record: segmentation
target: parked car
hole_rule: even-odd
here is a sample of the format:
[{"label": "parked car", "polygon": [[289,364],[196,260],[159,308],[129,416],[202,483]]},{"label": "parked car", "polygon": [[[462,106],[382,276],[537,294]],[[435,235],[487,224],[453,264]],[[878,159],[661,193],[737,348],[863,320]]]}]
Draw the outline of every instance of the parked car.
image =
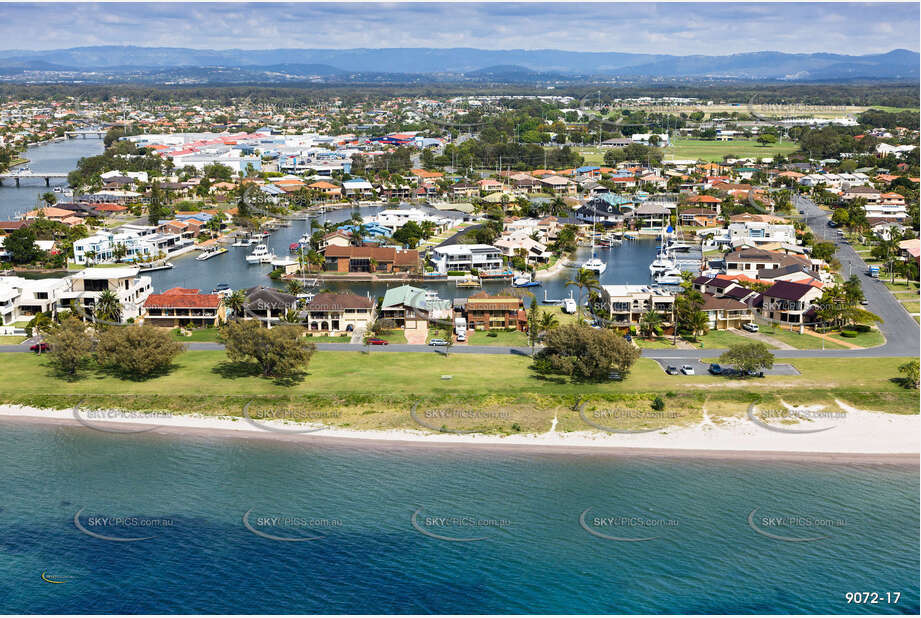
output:
[{"label": "parked car", "polygon": [[693,367],[693,366],[686,364],[681,366],[681,373],[685,375],[695,375],[695,371]]},{"label": "parked car", "polygon": [[456,340],[459,342],[465,342],[466,340],[466,334],[463,332],[458,332],[456,336]]},{"label": "parked car", "polygon": [[50,350],[50,345],[45,342],[40,342],[42,343],[33,344],[29,349],[34,352],[38,353],[42,352],[46,352]]},{"label": "parked car", "polygon": [[716,363],[711,363],[708,369],[709,373],[713,375],[721,375],[722,371],[723,371],[720,365]]},{"label": "parked car", "polygon": [[367,340],[370,345],[388,345],[389,343],[388,341],[380,338],[371,338]]},{"label": "parked car", "polygon": [[764,372],[762,371],[749,370],[748,372],[747,370],[747,375],[751,377],[764,377]]},{"label": "parked car", "polygon": [[448,341],[442,338],[434,338],[429,341],[428,346],[445,346],[450,345]]},{"label": "parked car", "polygon": [[867,299],[863,299],[859,302],[862,306],[866,306],[869,305],[869,301]]},{"label": "parked car", "polygon": [[755,323],[750,322],[742,325],[743,329],[749,332],[755,333],[759,332],[759,325]]},{"label": "parked car", "polygon": [[666,367],[666,373],[670,375],[678,375],[679,371],[677,367],[670,365]]}]

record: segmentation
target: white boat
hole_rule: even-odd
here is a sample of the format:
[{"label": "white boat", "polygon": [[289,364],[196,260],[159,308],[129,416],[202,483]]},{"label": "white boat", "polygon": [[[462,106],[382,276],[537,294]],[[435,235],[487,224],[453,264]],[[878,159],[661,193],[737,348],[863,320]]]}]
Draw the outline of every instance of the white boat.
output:
[{"label": "white boat", "polygon": [[515,278],[514,277],[513,284],[516,287],[535,287],[540,285],[541,282],[533,281],[531,277],[522,275]]},{"label": "white boat", "polygon": [[221,247],[215,247],[215,248],[205,251],[196,257],[196,260],[203,261],[211,258],[228,252],[227,248]]},{"label": "white boat", "polygon": [[236,247],[246,247],[250,246],[255,243],[254,239],[246,237],[248,238],[241,238],[234,242],[231,246]]},{"label": "white boat", "polygon": [[671,268],[662,272],[654,277],[656,282],[661,285],[679,285],[682,281],[681,271],[676,268]]},{"label": "white boat", "polygon": [[575,300],[572,296],[572,291],[570,297],[563,299],[562,309],[563,313],[572,314],[577,312],[578,306]]},{"label": "white boat", "polygon": [[275,255],[269,252],[265,244],[258,244],[255,248],[252,254],[246,256],[246,261],[251,264],[262,263],[268,263],[275,259]]},{"label": "white boat", "polygon": [[592,256],[589,260],[582,264],[581,268],[597,272],[600,275],[606,270],[607,264],[595,256],[594,229],[595,221],[593,216],[593,231],[591,237],[591,241]]},{"label": "white boat", "polygon": [[666,271],[675,268],[676,264],[668,255],[658,254],[649,267],[650,273],[653,277]]}]

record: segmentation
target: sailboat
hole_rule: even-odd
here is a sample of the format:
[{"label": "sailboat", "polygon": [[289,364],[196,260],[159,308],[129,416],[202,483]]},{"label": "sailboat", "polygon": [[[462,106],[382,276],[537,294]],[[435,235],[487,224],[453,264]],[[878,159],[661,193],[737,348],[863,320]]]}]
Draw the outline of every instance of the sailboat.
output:
[{"label": "sailboat", "polygon": [[593,215],[593,221],[591,237],[591,242],[592,258],[582,264],[581,268],[597,272],[599,275],[606,270],[607,264],[603,261],[596,257],[595,252],[594,234],[595,220]]}]

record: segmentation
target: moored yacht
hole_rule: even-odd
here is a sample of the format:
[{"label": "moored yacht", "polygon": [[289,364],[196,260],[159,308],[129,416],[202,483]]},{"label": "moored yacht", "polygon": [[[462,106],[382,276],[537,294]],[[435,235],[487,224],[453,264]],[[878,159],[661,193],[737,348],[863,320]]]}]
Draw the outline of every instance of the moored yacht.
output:
[{"label": "moored yacht", "polygon": [[274,254],[270,253],[265,244],[258,244],[251,255],[246,256],[246,261],[251,264],[260,263],[268,263],[275,259]]}]

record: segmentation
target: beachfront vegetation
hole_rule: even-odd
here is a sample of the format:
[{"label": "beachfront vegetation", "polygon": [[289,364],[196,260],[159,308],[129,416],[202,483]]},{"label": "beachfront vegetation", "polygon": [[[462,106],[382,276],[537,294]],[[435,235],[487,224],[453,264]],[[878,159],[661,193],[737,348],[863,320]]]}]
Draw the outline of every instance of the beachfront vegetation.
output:
[{"label": "beachfront vegetation", "polygon": [[87,364],[93,353],[93,341],[86,330],[86,325],[80,320],[74,317],[67,317],[49,331],[46,338],[51,348],[49,356],[51,364],[64,375],[72,378],[76,376],[79,369]]},{"label": "beachfront vegetation", "polygon": [[566,375],[575,380],[607,380],[612,367],[622,375],[627,373],[639,356],[639,350],[630,344],[623,338],[606,329],[595,329],[579,325],[568,325],[551,330],[546,337],[546,347],[535,357],[534,368],[538,373]]},{"label": "beachfront vegetation", "polygon": [[734,345],[721,355],[719,359],[721,364],[732,366],[740,371],[743,378],[750,373],[772,368],[774,364],[774,355],[770,352],[765,344],[760,342],[749,343]]},{"label": "beachfront vegetation", "polygon": [[108,368],[113,373],[137,380],[162,374],[171,368],[176,357],[184,350],[184,346],[174,340],[169,331],[148,325],[107,328],[99,331],[95,345],[96,359],[100,366]]},{"label": "beachfront vegetation", "polygon": [[272,377],[280,381],[288,381],[297,379],[303,376],[315,351],[315,346],[303,337],[303,329],[293,325],[281,325],[271,328],[263,328],[260,322],[253,320],[231,322],[222,329],[222,339],[226,347],[228,359],[237,366],[231,369],[238,374],[243,374],[256,372],[264,377]]},{"label": "beachfront vegetation", "polygon": [[264,379],[255,371],[239,372],[223,351],[188,351],[175,358],[175,370],[141,381],[129,381],[90,362],[81,380],[67,380],[51,365],[49,355],[7,354],[0,361],[6,379],[0,384],[0,402],[64,409],[84,399],[86,406],[239,416],[248,401],[268,407],[284,404],[304,410],[336,410],[335,426],[356,429],[420,428],[407,413],[414,403],[427,406],[460,405],[473,410],[507,407],[515,412],[510,419],[477,420],[470,428],[493,433],[512,433],[511,422],[517,423],[523,432],[547,432],[554,417],[559,418],[558,432],[590,429],[571,408],[579,397],[591,406],[615,405],[648,410],[656,395],[664,396],[669,411],[679,413],[673,424],[700,422],[703,411],[742,418],[750,402],[765,406],[826,404],[834,408],[836,399],[858,408],[905,414],[918,414],[917,391],[904,389],[896,379],[905,358],[839,359],[797,359],[789,361],[801,375],[771,375],[751,381],[709,376],[666,376],[655,360],[639,358],[623,380],[579,381],[563,375],[545,376],[531,370],[531,360],[523,356],[458,354],[446,357],[432,353],[400,353],[316,352],[303,381],[282,383]]}]

